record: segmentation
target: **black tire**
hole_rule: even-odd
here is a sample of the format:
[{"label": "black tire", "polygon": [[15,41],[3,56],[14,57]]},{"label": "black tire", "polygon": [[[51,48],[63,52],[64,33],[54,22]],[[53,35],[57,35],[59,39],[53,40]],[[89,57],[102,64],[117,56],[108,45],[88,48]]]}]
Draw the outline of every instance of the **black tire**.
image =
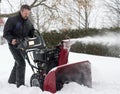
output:
[{"label": "black tire", "polygon": [[43,91],[43,88],[44,76],[37,73],[36,73],[32,75],[30,80],[30,84],[31,86],[40,87]]}]

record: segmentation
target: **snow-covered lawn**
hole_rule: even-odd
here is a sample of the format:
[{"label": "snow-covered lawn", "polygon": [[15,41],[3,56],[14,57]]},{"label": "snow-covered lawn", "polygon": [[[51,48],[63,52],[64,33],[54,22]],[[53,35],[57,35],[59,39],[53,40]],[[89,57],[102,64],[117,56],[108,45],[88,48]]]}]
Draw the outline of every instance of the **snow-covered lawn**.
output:
[{"label": "snow-covered lawn", "polygon": [[[55,94],[120,94],[120,58],[116,58],[108,57],[99,56],[83,54],[74,53],[70,52],[69,57],[69,63],[80,61],[88,60],[91,62],[92,76],[92,88],[88,88],[86,87],[73,82],[69,83],[70,84],[65,84],[61,91],[59,91]],[[9,50],[7,45],[5,44],[6,45],[0,46],[0,94],[51,94],[50,92],[42,91],[39,88],[35,87],[28,87],[30,86],[29,83],[30,77],[32,74],[32,70],[31,70],[30,66],[27,65],[26,68],[26,85],[28,86],[21,86],[20,88],[16,88],[16,86],[15,85],[11,85],[7,83],[8,78],[14,63],[13,57],[12,56]]]}]

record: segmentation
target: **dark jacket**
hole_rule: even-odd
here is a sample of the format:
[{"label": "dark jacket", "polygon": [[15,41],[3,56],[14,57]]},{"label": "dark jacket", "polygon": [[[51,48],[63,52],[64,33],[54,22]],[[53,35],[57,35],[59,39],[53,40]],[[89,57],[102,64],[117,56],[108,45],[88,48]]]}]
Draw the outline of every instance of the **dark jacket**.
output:
[{"label": "dark jacket", "polygon": [[5,25],[4,30],[3,37],[7,40],[10,45],[12,40],[13,39],[24,39],[26,37],[32,37],[34,32],[34,28],[32,24],[29,19],[26,20],[21,17],[20,13],[17,13],[19,14],[13,17],[8,18],[8,19]]}]

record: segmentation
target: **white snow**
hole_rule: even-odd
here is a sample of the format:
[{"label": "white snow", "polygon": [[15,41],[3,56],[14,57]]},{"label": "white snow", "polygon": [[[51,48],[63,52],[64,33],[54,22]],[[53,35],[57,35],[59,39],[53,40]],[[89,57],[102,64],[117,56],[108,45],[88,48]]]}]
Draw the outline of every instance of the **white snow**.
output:
[{"label": "white snow", "polygon": [[[92,76],[92,88],[88,88],[82,85],[80,85],[76,83],[72,82],[68,84],[65,84],[61,91],[56,92],[56,94],[120,94],[120,59],[118,58],[106,57],[102,56],[90,55],[79,53],[74,53],[70,52],[69,57],[69,63],[73,63],[74,62],[88,60],[91,62]],[[29,83],[30,77],[32,74],[31,68],[27,65],[26,68],[26,85],[28,86],[21,86],[20,88],[16,88],[16,86],[15,85],[11,85],[7,83],[8,78],[14,63],[13,57],[12,56],[8,48],[7,44],[0,46],[0,66],[0,94],[52,94],[49,92],[44,91],[44,92],[40,89],[36,87],[30,87]]]}]

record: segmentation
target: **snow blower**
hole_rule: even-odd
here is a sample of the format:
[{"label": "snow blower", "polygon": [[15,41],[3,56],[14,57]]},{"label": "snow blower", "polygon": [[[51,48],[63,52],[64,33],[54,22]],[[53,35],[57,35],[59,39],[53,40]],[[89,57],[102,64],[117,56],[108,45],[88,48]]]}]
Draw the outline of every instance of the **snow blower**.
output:
[{"label": "snow blower", "polygon": [[80,84],[84,85],[88,87],[92,87],[91,69],[91,65],[89,61],[83,61],[70,64],[68,62],[68,58],[70,45],[70,41],[69,39],[65,40],[62,40],[62,42],[53,48],[52,49],[48,49],[45,44],[44,40],[40,33],[36,30],[36,31],[33,38],[27,38],[23,41],[19,47],[19,49],[21,49],[24,54],[25,57],[31,67],[32,71],[33,71],[33,75],[31,76],[30,83],[31,86],[35,86],[39,87],[44,91],[48,91],[54,93],[62,88],[64,84],[66,84],[70,82],[76,82],[79,84]]}]

